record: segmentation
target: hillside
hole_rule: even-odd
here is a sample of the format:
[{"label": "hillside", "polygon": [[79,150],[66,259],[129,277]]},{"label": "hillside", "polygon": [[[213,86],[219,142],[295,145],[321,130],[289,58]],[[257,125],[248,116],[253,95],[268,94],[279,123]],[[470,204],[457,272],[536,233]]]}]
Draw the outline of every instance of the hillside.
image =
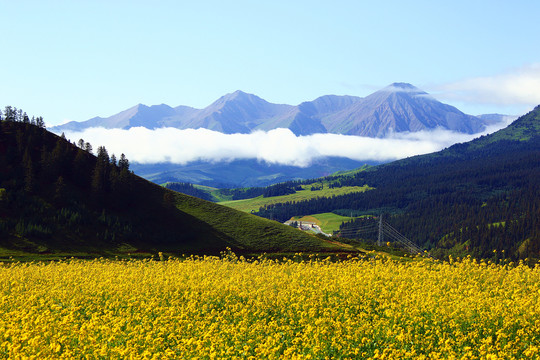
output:
[{"label": "hillside", "polygon": [[281,251],[335,251],[343,248],[278,223],[165,189],[133,174],[129,169],[129,161],[123,157],[117,162],[115,157],[109,155],[104,147],[98,147],[98,157],[93,155],[88,147],[84,150],[45,130],[29,123],[0,120],[0,252],[52,253],[63,252],[75,254],[105,254],[144,251],[169,251],[177,253],[216,253],[228,247],[240,252]]},{"label": "hillside", "polygon": [[[397,230],[425,248],[434,249],[433,253],[441,256],[451,254],[463,256],[469,254],[478,257],[493,257],[496,253],[511,258],[540,257],[540,161],[540,106],[531,112],[519,118],[506,128],[490,135],[481,137],[468,143],[458,144],[439,152],[410,158],[352,173],[347,176],[340,175],[328,178],[343,186],[357,186],[366,184],[376,189],[363,193],[348,194],[294,202],[273,204],[261,207],[258,215],[283,221],[295,216],[332,212],[341,215],[378,215],[382,213]],[[365,225],[367,220],[358,219],[341,227],[348,233]]]}]

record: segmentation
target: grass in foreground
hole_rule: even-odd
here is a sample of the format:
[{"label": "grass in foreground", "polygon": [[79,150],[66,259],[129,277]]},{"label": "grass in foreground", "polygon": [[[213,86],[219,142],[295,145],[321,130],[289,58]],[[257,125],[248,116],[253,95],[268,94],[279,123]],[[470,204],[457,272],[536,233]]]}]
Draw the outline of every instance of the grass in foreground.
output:
[{"label": "grass in foreground", "polygon": [[298,191],[294,194],[264,198],[262,195],[258,197],[250,199],[226,201],[219,202],[220,205],[224,205],[245,212],[258,211],[260,207],[271,204],[306,200],[319,197],[328,197],[342,195],[355,192],[364,192],[371,189],[369,186],[350,186],[332,189],[326,188],[316,191],[311,191],[311,185],[307,185],[305,189]]},{"label": "grass in foreground", "polygon": [[223,258],[209,257],[188,260],[140,261],[77,260],[49,263],[29,263],[0,266],[0,357],[5,358],[158,358],[364,358],[435,359],[439,358],[492,359],[534,358],[539,356],[538,341],[540,334],[540,267],[497,265],[469,260],[447,263],[424,260],[406,262],[367,258],[336,262],[320,260],[297,261],[241,260],[230,254]]}]

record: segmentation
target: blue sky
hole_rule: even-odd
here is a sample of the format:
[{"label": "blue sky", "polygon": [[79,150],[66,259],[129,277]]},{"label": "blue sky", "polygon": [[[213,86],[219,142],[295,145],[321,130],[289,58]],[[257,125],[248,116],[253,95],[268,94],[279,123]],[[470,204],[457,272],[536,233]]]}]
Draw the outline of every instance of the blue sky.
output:
[{"label": "blue sky", "polygon": [[241,89],[275,103],[297,104],[327,94],[365,96],[393,82],[409,82],[468,113],[475,114],[495,112],[520,115],[540,103],[540,28],[538,24],[540,1],[339,1],[97,1],[54,1],[0,0],[0,36],[2,48],[0,59],[0,106],[10,105],[22,108],[31,115],[43,115],[49,126],[70,120],[83,121],[95,116],[109,116],[139,103],[205,107],[222,95]]}]

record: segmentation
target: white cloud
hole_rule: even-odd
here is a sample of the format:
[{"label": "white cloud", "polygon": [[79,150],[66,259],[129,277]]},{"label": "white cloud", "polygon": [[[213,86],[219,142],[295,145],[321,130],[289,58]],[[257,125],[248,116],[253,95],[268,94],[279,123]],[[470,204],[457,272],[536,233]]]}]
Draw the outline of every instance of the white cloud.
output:
[{"label": "white cloud", "polygon": [[[386,138],[372,138],[332,134],[317,134],[306,136],[297,136],[287,129],[277,129],[266,132],[258,131],[248,134],[225,134],[205,129],[191,129],[181,130],[173,128],[149,129],[138,127],[127,130],[117,129],[91,128],[81,132],[65,132],[66,138],[76,141],[81,138],[91,143],[95,149],[103,144],[110,154],[125,154],[131,162],[148,163],[169,162],[179,164],[184,164],[198,160],[214,162],[229,161],[236,159],[256,159],[270,163],[297,166],[309,166],[314,159],[330,156],[345,157],[356,160],[390,161],[410,156],[437,151],[458,142],[468,141],[482,134],[468,135],[440,129],[410,133],[395,133]],[[488,129],[493,131],[506,125],[502,123]]]},{"label": "white cloud", "polygon": [[472,78],[435,87],[434,90],[441,92],[436,97],[472,103],[503,105],[526,105],[530,107],[540,104],[540,63],[536,63],[523,66],[519,68],[513,69],[505,73],[492,76]]}]

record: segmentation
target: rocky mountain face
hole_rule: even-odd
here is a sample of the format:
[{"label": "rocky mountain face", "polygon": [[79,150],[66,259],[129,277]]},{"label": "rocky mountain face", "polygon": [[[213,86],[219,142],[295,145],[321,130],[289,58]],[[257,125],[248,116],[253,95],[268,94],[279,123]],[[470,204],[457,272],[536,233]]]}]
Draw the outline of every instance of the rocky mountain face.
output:
[{"label": "rocky mountain face", "polygon": [[438,127],[459,132],[472,134],[480,131],[485,127],[481,119],[463,113],[456,108],[438,101],[425,92],[409,84],[403,83],[395,83],[370,95],[338,112],[325,117],[322,122],[328,132],[334,133],[375,137],[382,137],[391,132],[414,132]]},{"label": "rocky mountain face", "polygon": [[326,95],[312,101],[304,102],[296,106],[270,103],[257,96],[239,91],[225,95],[202,110],[186,106],[171,107],[165,104],[150,106],[140,104],[107,118],[96,117],[82,122],[72,122],[51,128],[53,132],[70,131],[79,131],[92,127],[116,128],[127,129],[140,126],[152,129],[163,127],[173,127],[181,129],[195,128],[204,128],[229,134],[234,133],[249,133],[255,130],[269,130],[279,128],[288,128],[297,135],[307,135],[317,133],[330,133],[376,137],[382,137],[391,132],[414,132],[438,127],[465,133],[475,133],[481,131],[493,118],[481,118],[465,114],[456,108],[438,101],[425,92],[409,84],[403,83],[395,83],[366,97]]}]

